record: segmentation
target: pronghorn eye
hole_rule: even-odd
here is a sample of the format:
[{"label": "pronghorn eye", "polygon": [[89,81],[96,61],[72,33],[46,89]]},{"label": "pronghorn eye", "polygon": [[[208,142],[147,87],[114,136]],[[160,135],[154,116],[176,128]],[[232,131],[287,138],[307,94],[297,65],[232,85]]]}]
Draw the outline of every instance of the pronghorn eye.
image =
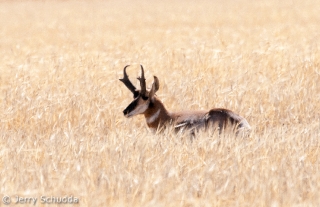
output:
[{"label": "pronghorn eye", "polygon": [[139,92],[137,91],[135,92],[134,93],[134,98],[137,98],[139,96]]},{"label": "pronghorn eye", "polygon": [[144,96],[142,96],[143,101],[144,100],[148,100],[148,97]]}]

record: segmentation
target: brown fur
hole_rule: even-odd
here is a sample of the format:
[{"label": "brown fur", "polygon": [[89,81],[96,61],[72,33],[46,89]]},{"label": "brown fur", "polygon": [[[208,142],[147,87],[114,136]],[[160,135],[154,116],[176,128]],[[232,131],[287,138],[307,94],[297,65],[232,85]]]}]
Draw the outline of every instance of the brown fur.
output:
[{"label": "brown fur", "polygon": [[148,125],[148,127],[153,128],[155,129],[159,127],[163,127],[164,124],[171,121],[172,119],[172,118],[169,113],[166,109],[161,101],[155,97],[153,103],[150,103],[149,108],[145,111],[144,115],[146,119],[149,118],[154,114],[160,109],[161,110],[159,115],[157,119],[155,119],[155,121],[151,123],[147,123]]},{"label": "brown fur", "polygon": [[161,101],[156,97],[154,97],[154,101],[150,105],[148,109],[143,113],[146,119],[150,118],[153,115],[160,109],[160,113],[158,117],[151,123],[147,123],[149,127],[154,129],[166,127],[164,126],[169,123],[174,123],[177,129],[178,130],[184,128],[193,129],[191,130],[210,127],[216,127],[220,129],[220,131],[224,129],[228,126],[236,128],[242,127],[241,123],[244,121],[247,123],[244,118],[236,114],[230,110],[221,108],[212,109],[209,111],[189,111],[169,113],[166,109]]}]

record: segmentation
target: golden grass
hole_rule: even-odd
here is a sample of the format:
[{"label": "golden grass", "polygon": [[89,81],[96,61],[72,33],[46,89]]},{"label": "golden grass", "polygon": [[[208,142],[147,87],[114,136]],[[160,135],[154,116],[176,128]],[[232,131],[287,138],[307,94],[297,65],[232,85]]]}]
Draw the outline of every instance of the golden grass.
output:
[{"label": "golden grass", "polygon": [[[40,206],[40,196],[74,196],[80,199],[78,206],[320,206],[320,162],[319,158],[320,118],[320,47],[319,42],[320,2],[308,0],[260,1],[186,1],[110,1],[0,1],[0,101],[0,196],[10,195],[14,202],[16,194],[22,197],[37,197]],[[121,111],[131,102],[132,96],[118,79],[122,77],[122,68],[128,64],[133,65],[127,70],[134,84],[139,73],[139,64],[143,64],[146,70],[147,84],[151,86],[153,74],[161,80],[158,94],[169,110],[191,109],[228,108],[247,118],[253,129],[251,137],[246,139],[201,132],[191,144],[187,135],[174,135],[169,129],[162,134],[153,134],[147,127],[143,117],[125,118]]]}]

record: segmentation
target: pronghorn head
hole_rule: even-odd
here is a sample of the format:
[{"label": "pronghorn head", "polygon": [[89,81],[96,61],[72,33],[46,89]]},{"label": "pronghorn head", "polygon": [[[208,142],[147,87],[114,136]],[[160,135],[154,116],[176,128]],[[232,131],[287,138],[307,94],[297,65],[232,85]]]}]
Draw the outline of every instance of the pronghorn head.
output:
[{"label": "pronghorn head", "polygon": [[150,91],[146,90],[146,80],[144,76],[144,70],[142,64],[141,67],[141,77],[137,77],[140,82],[140,90],[137,90],[136,88],[131,82],[126,72],[126,68],[130,65],[126,65],[124,69],[124,76],[121,80],[120,78],[119,80],[124,83],[127,88],[133,93],[133,97],[134,99],[127,107],[123,112],[126,117],[131,117],[138,114],[142,114],[146,112],[146,111],[154,101],[154,97],[156,92],[159,88],[159,82],[158,78],[154,75],[154,81],[152,85],[152,87]]}]

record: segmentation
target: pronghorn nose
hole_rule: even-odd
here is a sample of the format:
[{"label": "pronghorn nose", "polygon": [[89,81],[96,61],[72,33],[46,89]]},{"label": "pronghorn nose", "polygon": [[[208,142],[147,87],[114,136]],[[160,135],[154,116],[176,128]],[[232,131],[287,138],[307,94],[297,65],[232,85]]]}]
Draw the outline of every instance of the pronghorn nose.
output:
[{"label": "pronghorn nose", "polygon": [[130,113],[131,112],[136,108],[137,104],[137,99],[135,100],[128,105],[127,108],[125,108],[123,112],[126,117],[128,117],[128,116]]},{"label": "pronghorn nose", "polygon": [[123,113],[125,116],[129,113],[127,109],[126,108],[123,112]]}]

